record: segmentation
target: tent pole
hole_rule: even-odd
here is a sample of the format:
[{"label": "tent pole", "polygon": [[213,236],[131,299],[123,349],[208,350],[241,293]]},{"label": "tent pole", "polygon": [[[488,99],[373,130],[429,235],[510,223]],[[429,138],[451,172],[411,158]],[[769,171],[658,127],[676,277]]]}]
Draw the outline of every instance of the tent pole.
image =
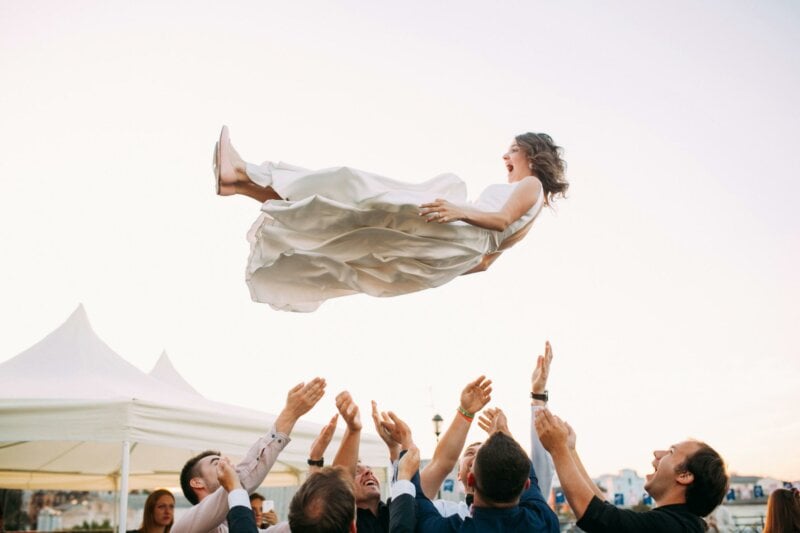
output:
[{"label": "tent pole", "polygon": [[119,505],[118,528],[118,533],[125,533],[126,529],[128,496],[128,481],[130,465],[130,442],[126,439],[122,444],[122,456],[121,471],[119,481]]}]

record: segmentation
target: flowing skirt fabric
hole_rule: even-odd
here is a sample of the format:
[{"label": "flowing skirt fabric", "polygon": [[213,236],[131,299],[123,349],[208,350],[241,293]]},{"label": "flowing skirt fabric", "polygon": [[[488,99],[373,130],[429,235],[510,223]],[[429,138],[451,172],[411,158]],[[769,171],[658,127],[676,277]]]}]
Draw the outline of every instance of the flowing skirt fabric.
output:
[{"label": "flowing skirt fabric", "polygon": [[[251,250],[245,277],[254,301],[270,304],[274,309],[303,312],[315,311],[326,299],[358,293],[381,297],[394,296],[439,286],[477,266],[485,254],[495,251],[504,238],[529,221],[532,217],[523,217],[513,228],[501,233],[459,222],[444,224],[428,223],[419,214],[419,205],[441,197],[457,204],[466,203],[466,186],[456,175],[444,174],[422,183],[409,184],[347,167],[311,171],[283,164],[261,164],[261,171],[270,175],[273,188],[285,199],[263,203],[261,214],[248,233]],[[507,184],[488,189],[477,203],[488,209],[500,209],[514,187]]]}]

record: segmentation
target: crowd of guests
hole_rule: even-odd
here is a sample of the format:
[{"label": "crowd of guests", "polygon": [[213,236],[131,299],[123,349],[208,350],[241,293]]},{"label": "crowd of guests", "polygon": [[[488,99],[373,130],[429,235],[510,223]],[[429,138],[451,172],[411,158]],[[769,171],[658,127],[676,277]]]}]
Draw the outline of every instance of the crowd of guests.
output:
[{"label": "crowd of guests", "polygon": [[[155,491],[146,502],[142,532],[202,533],[369,532],[559,532],[559,520],[546,500],[555,472],[580,529],[587,532],[703,532],[709,528],[704,519],[720,505],[727,491],[729,480],[722,457],[708,444],[690,439],[653,452],[653,472],[646,477],[645,489],[657,504],[653,510],[641,512],[619,508],[605,501],[605,493],[589,478],[576,449],[576,431],[547,408],[547,382],[553,355],[548,342],[531,375],[531,448],[528,454],[510,432],[503,410],[489,407],[493,383],[483,375],[464,386],[457,409],[428,464],[420,470],[420,455],[409,426],[394,411],[381,412],[373,401],[371,417],[376,430],[385,443],[393,468],[389,499],[383,502],[380,482],[369,466],[358,462],[362,422],[359,408],[348,391],[336,395],[337,414],[325,425],[309,451],[309,475],[291,500],[287,521],[280,522],[272,509],[262,512],[263,497],[255,493],[287,443],[294,424],[324,396],[326,382],[319,377],[290,389],[285,405],[270,431],[253,445],[244,460],[235,466],[218,451],[206,451],[188,460],[179,477],[184,494],[194,506],[172,525],[173,497],[166,491]],[[800,531],[800,500],[796,490],[780,489],[769,497],[766,533]],[[442,484],[456,465],[466,498],[459,502],[436,499]],[[325,466],[323,457],[332,439],[339,418],[345,422],[345,431],[331,466]],[[466,444],[467,434],[475,421],[486,433],[485,441]]]}]

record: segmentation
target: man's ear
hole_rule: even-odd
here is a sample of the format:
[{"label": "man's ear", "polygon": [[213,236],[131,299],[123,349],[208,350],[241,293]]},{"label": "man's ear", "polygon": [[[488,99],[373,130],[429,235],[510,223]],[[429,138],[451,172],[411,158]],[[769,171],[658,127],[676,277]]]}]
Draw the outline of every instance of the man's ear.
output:
[{"label": "man's ear", "polygon": [[198,489],[205,488],[205,484],[202,478],[198,477],[193,477],[195,478],[190,479],[189,484],[193,489]]},{"label": "man's ear", "polygon": [[694,475],[687,470],[683,472],[679,472],[676,478],[676,480],[679,485],[686,486],[691,485],[694,481]]},{"label": "man's ear", "polygon": [[530,479],[526,479],[526,481],[524,487],[523,492],[529,488],[531,484]]},{"label": "man's ear", "polygon": [[469,487],[475,488],[476,486],[475,477],[473,473],[469,471],[467,478],[467,483]]}]

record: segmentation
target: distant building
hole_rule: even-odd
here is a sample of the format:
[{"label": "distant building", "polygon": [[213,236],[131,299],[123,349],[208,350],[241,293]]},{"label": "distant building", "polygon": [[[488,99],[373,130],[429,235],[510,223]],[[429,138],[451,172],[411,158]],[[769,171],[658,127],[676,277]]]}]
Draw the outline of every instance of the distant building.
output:
[{"label": "distant building", "polygon": [[773,478],[767,478],[756,476],[744,476],[732,474],[730,480],[730,490],[732,491],[735,501],[742,501],[764,499],[768,497],[770,493],[777,489],[783,487],[784,482]]},{"label": "distant building", "polygon": [[632,506],[641,502],[644,494],[644,487],[645,479],[641,477],[633,469],[621,469],[617,475],[608,474],[599,477],[594,480],[597,485],[605,492],[607,501],[619,506]]},{"label": "distant building", "polygon": [[[464,500],[465,494],[462,483],[457,479],[458,469],[458,464],[457,464],[446,477],[437,496],[441,499],[453,501],[460,501]],[[420,464],[420,471],[432,461],[429,459],[423,459]]]},{"label": "distant building", "polygon": [[[23,503],[30,518],[30,523],[35,524],[38,531],[50,531],[66,529],[71,529],[76,526],[80,526],[85,522],[89,524],[93,522],[100,524],[107,520],[113,523],[117,514],[118,500],[116,493],[107,491],[97,492],[65,491],[54,491],[36,490],[38,491],[23,491]],[[147,494],[143,493],[130,493],[128,499],[127,524],[131,530],[141,524],[143,509]]]},{"label": "distant building", "polygon": [[44,507],[39,509],[36,521],[36,530],[45,532],[54,531],[62,529],[61,513],[58,511],[50,507]]}]

